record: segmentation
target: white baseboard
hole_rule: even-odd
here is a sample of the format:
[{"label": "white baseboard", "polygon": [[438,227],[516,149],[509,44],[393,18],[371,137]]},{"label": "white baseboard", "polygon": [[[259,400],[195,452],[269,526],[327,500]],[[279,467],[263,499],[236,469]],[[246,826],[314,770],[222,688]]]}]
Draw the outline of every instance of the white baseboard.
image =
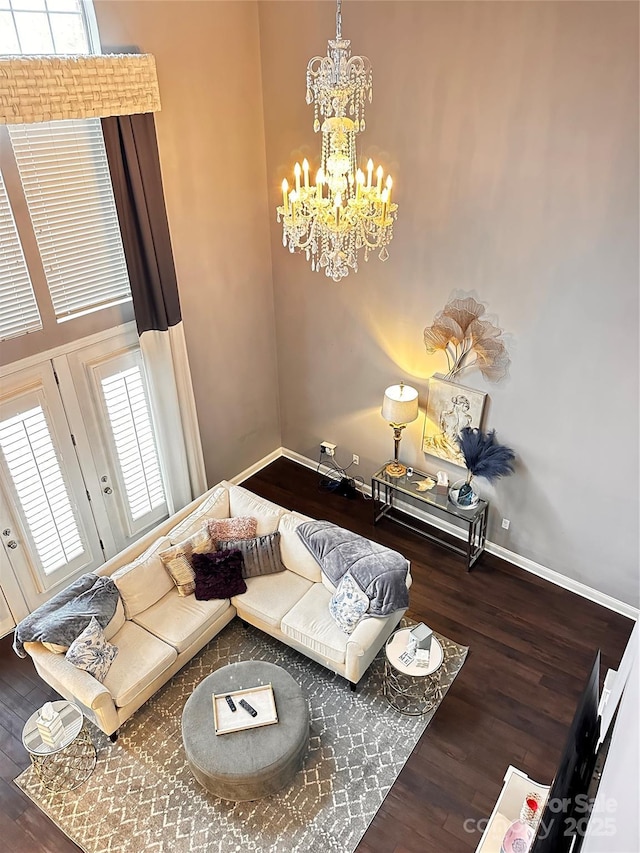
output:
[{"label": "white baseboard", "polygon": [[283,455],[283,448],[279,447],[248,467],[238,474],[228,480],[231,484],[238,485],[264,468]]},{"label": "white baseboard", "polygon": [[520,568],[609,609],[636,621],[640,619],[640,610],[581,582],[573,579],[494,543],[487,542],[486,551]]},{"label": "white baseboard", "polygon": [[306,467],[316,470],[319,463],[303,455],[282,446],[281,451],[281,455],[290,460],[298,463]]},{"label": "white baseboard", "polygon": [[[640,620],[640,610],[581,582],[573,579],[534,561],[487,540],[485,547],[486,551],[526,571],[602,606],[636,621]],[[415,507],[406,505],[411,514],[454,536],[462,539],[466,538],[466,533],[450,522],[421,512]],[[314,470],[318,469],[318,462],[289,449],[283,447],[278,454]],[[371,495],[370,484],[358,485],[367,495]]]}]

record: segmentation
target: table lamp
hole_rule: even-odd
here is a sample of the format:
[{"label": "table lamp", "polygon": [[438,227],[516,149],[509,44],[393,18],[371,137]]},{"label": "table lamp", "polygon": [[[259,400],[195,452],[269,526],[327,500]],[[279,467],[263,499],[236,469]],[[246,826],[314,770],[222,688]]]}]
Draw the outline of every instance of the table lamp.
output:
[{"label": "table lamp", "polygon": [[413,387],[401,384],[388,387],[385,392],[381,412],[394,431],[394,461],[388,464],[385,470],[391,477],[400,477],[406,473],[406,466],[398,462],[398,454],[402,431],[407,425],[418,417],[418,391]]}]

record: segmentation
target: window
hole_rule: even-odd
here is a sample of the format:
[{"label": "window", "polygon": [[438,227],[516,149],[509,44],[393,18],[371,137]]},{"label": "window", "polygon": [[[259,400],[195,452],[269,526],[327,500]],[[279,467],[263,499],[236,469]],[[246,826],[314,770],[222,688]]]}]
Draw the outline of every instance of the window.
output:
[{"label": "window", "polygon": [[84,550],[76,520],[62,472],[42,406],[37,405],[0,423],[0,446],[42,568],[47,575],[83,554]]},{"label": "window", "polygon": [[130,368],[119,371],[100,380],[118,463],[119,471],[124,487],[124,496],[134,522],[143,518],[156,508],[165,506],[165,497],[157,448],[140,365],[136,364]]},{"label": "window", "polygon": [[41,319],[32,286],[3,179],[0,172],[0,301],[2,308],[0,312],[0,340],[38,330],[42,328]]},{"label": "window", "polygon": [[[100,119],[84,119],[1,127],[0,151],[6,146],[0,165],[6,176],[0,190],[0,236],[8,235],[7,251],[0,251],[0,312],[7,324],[0,323],[0,340],[43,329],[47,332],[60,323],[132,300]],[[82,0],[0,0],[0,53],[35,54],[86,54],[100,51],[92,6]],[[8,290],[4,282],[15,282]]]},{"label": "window", "polygon": [[33,125],[9,126],[9,133],[57,320],[59,322],[129,300],[131,293],[100,121],[95,119],[47,122]]},{"label": "window", "polygon": [[84,54],[91,53],[88,20],[84,5],[78,0],[0,0],[0,54]]}]

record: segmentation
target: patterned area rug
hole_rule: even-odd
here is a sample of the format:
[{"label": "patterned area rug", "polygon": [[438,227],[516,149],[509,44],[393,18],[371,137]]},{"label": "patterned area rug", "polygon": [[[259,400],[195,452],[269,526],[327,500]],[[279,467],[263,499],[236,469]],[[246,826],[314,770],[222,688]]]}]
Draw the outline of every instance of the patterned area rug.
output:
[{"label": "patterned area rug", "polygon": [[[98,763],[90,779],[73,792],[52,795],[42,788],[30,767],[15,782],[66,835],[88,853],[153,853],[251,853],[352,853],[434,714],[411,718],[394,711],[383,696],[384,649],[353,693],[344,680],[258,630],[234,620],[122,727],[116,745],[91,725],[90,731],[98,751]],[[274,796],[249,803],[227,803],[206,792],[192,777],[184,755],[181,738],[181,716],[184,703],[196,685],[212,671],[228,663],[249,659],[266,660],[283,667],[299,682],[308,697],[311,711],[310,747],[303,766],[291,786]],[[438,635],[445,651],[440,681],[444,695],[465,661],[468,649]]]}]

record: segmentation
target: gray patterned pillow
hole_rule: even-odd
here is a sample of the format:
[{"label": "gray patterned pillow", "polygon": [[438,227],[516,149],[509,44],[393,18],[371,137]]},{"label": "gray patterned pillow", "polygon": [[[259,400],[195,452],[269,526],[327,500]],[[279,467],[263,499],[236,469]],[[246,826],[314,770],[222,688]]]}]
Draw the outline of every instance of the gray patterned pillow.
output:
[{"label": "gray patterned pillow", "polygon": [[249,539],[222,540],[217,542],[217,550],[239,550],[243,558],[243,567],[242,574],[243,578],[247,578],[276,573],[285,571],[285,567],[282,562],[280,551],[280,535],[278,531],[270,534]]},{"label": "gray patterned pillow", "polygon": [[100,682],[104,681],[110,667],[118,653],[118,648],[106,640],[104,633],[97,619],[93,616],[86,629],[73,641],[66,654],[66,659],[77,668],[87,671]]},{"label": "gray patterned pillow", "polygon": [[329,603],[329,613],[343,632],[350,635],[355,629],[369,608],[369,599],[349,574],[344,574],[339,584]]}]

